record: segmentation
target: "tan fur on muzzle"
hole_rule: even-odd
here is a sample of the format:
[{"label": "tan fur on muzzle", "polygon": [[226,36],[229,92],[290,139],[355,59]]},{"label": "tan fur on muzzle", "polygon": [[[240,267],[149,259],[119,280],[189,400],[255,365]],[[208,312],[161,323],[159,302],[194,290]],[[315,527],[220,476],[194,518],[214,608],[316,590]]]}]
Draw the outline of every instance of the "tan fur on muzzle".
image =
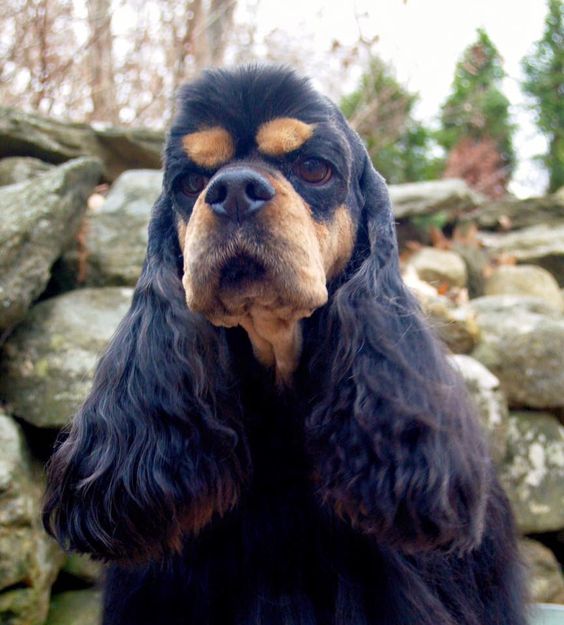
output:
[{"label": "tan fur on muzzle", "polygon": [[[187,304],[192,310],[202,313],[215,325],[230,327],[240,325],[247,331],[257,359],[266,366],[275,366],[278,380],[288,381],[298,362],[301,345],[299,321],[327,302],[327,281],[344,267],[352,251],[353,241],[352,226],[348,211],[344,206],[337,209],[331,221],[324,223],[315,221],[308,206],[288,181],[281,177],[267,176],[276,191],[275,197],[255,215],[235,228],[227,228],[222,218],[217,216],[205,201],[205,190],[198,199],[186,228],[179,228],[184,257],[184,284]],[[258,279],[242,280],[240,285],[222,286],[222,271],[234,258],[248,257],[265,269]]]}]

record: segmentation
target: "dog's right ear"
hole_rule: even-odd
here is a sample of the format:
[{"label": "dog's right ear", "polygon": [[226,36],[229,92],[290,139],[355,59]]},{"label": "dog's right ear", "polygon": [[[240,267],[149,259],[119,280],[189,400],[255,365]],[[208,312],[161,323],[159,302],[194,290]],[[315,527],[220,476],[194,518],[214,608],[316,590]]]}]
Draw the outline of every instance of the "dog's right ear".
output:
[{"label": "dog's right ear", "polygon": [[405,286],[400,275],[393,217],[386,186],[355,135],[351,140],[358,143],[359,187],[363,204],[357,253],[361,258],[334,293],[328,305],[324,342],[317,355],[317,370],[326,373],[307,424],[308,438],[316,466],[315,475],[321,500],[360,531],[373,535],[375,539],[410,553],[438,548],[466,551],[480,543],[484,522],[490,464],[477,420],[469,406],[463,382],[447,361],[440,345],[426,325],[415,299]]},{"label": "dog's right ear", "polygon": [[70,430],[50,461],[43,520],[46,528],[66,548],[93,554],[99,558],[129,560],[155,556],[180,547],[182,532],[195,532],[208,523],[215,513],[222,514],[235,505],[249,463],[240,407],[231,375],[231,366],[223,332],[187,308],[181,281],[182,261],[170,199],[164,194],[154,207],[150,226],[147,258],[129,310],[97,368],[92,391],[74,419]]}]

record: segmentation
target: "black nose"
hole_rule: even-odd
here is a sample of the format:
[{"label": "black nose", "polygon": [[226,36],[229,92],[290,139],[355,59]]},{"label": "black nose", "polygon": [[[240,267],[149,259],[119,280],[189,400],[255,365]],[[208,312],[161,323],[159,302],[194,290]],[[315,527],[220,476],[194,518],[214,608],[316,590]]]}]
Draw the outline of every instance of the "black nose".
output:
[{"label": "black nose", "polygon": [[240,167],[218,173],[209,186],[205,199],[215,213],[221,216],[227,217],[232,220],[240,222],[263,207],[269,201],[274,197],[275,191],[269,181],[259,173],[247,167]]}]

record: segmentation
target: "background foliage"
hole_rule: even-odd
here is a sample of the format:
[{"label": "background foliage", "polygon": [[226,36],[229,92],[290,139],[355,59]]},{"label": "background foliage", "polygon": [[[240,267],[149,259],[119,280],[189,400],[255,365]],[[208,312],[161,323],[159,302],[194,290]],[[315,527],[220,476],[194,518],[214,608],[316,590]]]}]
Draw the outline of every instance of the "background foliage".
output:
[{"label": "background foliage", "polygon": [[[162,127],[168,123],[173,107],[173,95],[180,84],[207,66],[238,62],[273,61],[291,64],[299,70],[314,54],[314,44],[297,31],[294,35],[275,28],[260,40],[253,16],[260,0],[4,0],[0,21],[0,100],[5,104],[68,119],[111,124]],[[365,38],[359,25],[358,41],[346,46],[336,38],[314,69],[318,82],[331,97],[341,100],[343,111],[365,140],[375,164],[391,183],[460,176],[478,191],[495,198],[504,195],[516,162],[509,100],[503,92],[504,64],[493,41],[483,29],[477,30],[475,42],[462,52],[454,74],[451,91],[433,122],[424,124],[417,118],[418,96],[397,80],[394,70],[377,55],[377,38]],[[545,33],[522,65],[526,78],[523,87],[532,99],[539,128],[548,138],[548,152],[539,156],[548,171],[551,191],[564,185],[564,135],[563,0],[548,0]],[[350,75],[361,75],[356,85],[350,83]],[[120,28],[115,22],[116,11],[120,13]],[[235,19],[237,11],[243,11],[244,19]]]},{"label": "background foliage", "polygon": [[548,0],[548,10],[543,37],[538,41],[532,54],[524,59],[523,66],[526,76],[526,80],[523,86],[533,100],[539,127],[547,137],[549,142],[548,153],[541,157],[549,172],[549,191],[555,191],[564,185],[564,13],[564,3],[560,0]]}]

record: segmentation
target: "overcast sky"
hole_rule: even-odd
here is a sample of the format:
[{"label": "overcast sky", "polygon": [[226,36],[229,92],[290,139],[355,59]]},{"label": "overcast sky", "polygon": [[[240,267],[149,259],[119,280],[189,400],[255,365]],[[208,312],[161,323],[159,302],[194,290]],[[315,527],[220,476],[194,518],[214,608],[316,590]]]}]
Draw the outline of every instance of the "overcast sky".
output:
[{"label": "overcast sky", "polygon": [[512,103],[512,113],[520,128],[515,143],[521,162],[511,187],[512,191],[521,196],[542,192],[546,180],[530,160],[533,155],[544,150],[544,142],[532,124],[532,114],[526,110],[525,100],[518,87],[521,76],[520,61],[531,49],[532,45],[542,34],[546,9],[546,0],[406,0],[357,0],[353,2],[310,0],[260,0],[254,16],[263,32],[278,28],[294,35],[302,33],[321,50],[328,49],[334,38],[343,43],[353,43],[358,37],[359,27],[354,14],[363,15],[360,24],[365,35],[379,35],[376,51],[395,66],[398,78],[412,90],[420,93],[421,101],[417,114],[422,119],[431,121],[449,92],[456,62],[464,48],[475,40],[476,29],[481,27],[485,29],[502,55],[508,77],[504,84],[504,91]]}]

